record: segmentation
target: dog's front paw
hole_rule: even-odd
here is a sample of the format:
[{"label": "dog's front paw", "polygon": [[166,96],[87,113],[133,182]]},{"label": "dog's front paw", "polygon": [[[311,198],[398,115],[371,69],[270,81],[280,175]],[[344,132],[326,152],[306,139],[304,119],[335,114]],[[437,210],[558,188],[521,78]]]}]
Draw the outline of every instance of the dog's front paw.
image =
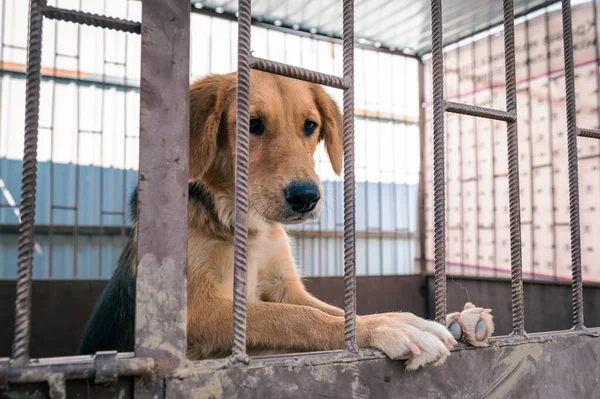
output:
[{"label": "dog's front paw", "polygon": [[395,359],[409,355],[406,366],[407,370],[415,370],[421,367],[431,364],[436,366],[444,363],[446,359],[450,354],[449,350],[457,343],[447,328],[436,322],[426,320],[409,313],[387,313],[377,315],[358,317],[358,328],[359,346],[366,347],[372,347],[382,350],[389,358]]},{"label": "dog's front paw", "polygon": [[456,340],[462,340],[474,346],[483,347],[488,345],[488,341],[494,331],[494,326],[493,317],[491,314],[491,309],[485,309],[474,305],[470,302],[466,303],[463,311],[448,314],[446,318],[446,325]]}]

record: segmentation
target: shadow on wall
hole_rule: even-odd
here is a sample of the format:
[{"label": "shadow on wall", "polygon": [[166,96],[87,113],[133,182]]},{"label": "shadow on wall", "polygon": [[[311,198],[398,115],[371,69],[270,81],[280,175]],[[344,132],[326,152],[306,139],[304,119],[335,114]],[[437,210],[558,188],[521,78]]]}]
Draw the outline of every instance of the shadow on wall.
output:
[{"label": "shadow on wall", "polygon": [[[73,355],[77,354],[79,343],[89,316],[106,283],[106,280],[33,280],[31,354],[32,358]],[[357,310],[359,314],[379,313],[393,311],[407,311],[429,318],[433,317],[433,278],[416,276],[362,276],[357,278]],[[570,284],[525,281],[525,324],[527,332],[537,332],[569,329],[572,325]],[[510,281],[480,280],[455,277],[448,285],[448,311],[461,310],[467,300],[471,300],[477,305],[492,308],[496,324],[496,335],[509,334],[511,325]],[[0,357],[10,356],[13,337],[15,286],[15,281],[0,280],[0,326]],[[318,297],[337,306],[343,307],[344,282],[342,277],[305,278],[307,288]],[[600,326],[600,285],[587,285],[584,289],[586,327]]]}]

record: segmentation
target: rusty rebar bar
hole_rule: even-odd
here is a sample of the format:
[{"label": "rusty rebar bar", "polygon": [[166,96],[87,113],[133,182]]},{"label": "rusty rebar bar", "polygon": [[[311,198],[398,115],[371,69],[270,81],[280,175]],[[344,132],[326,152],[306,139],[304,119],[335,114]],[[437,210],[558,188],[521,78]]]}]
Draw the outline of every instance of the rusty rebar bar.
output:
[{"label": "rusty rebar bar", "polygon": [[32,273],[33,261],[37,162],[41,69],[41,57],[43,16],[42,12],[46,0],[30,0],[28,51],[26,78],[26,100],[24,146],[20,211],[20,220],[18,244],[18,267],[16,289],[15,314],[15,331],[12,358],[21,363],[26,363],[29,359]]},{"label": "rusty rebar bar", "polygon": [[343,141],[344,157],[344,276],[345,318],[345,348],[350,351],[355,351],[357,347],[356,342],[356,270],[355,263],[356,259],[355,252],[355,209],[354,130],[354,0],[344,0],[343,5],[343,75],[346,86],[343,97],[343,105],[344,137]]},{"label": "rusty rebar bar", "polygon": [[571,249],[572,287],[573,321],[575,328],[583,328],[584,324],[583,303],[583,295],[581,259],[579,197],[577,140],[578,132],[576,116],[575,81],[571,10],[571,0],[562,0],[562,16],[564,51],[565,78],[566,100],[568,167],[569,175],[569,199],[570,221]]},{"label": "rusty rebar bar", "polygon": [[463,115],[467,115],[502,121],[512,122],[516,121],[516,115],[509,112],[479,106],[448,101],[447,101],[445,103],[445,111]]},{"label": "rusty rebar bar", "polygon": [[344,89],[347,88],[346,83],[343,78],[336,76],[282,63],[266,59],[255,57],[251,57],[251,67],[254,69],[275,74],[323,85],[340,89]]},{"label": "rusty rebar bar", "polygon": [[445,176],[444,109],[444,77],[443,54],[442,9],[442,0],[431,0],[432,62],[433,74],[432,78],[433,88],[433,106],[434,186],[434,235],[435,269],[434,273],[435,285],[435,320],[444,324],[447,310],[446,287],[446,245],[445,196]]},{"label": "rusty rebar bar", "polygon": [[247,271],[247,247],[248,229],[247,225],[248,203],[249,149],[249,113],[251,50],[251,0],[239,0],[238,37],[237,105],[235,183],[234,238],[234,289],[232,362],[248,362],[249,358],[246,354]]},{"label": "rusty rebar bar", "polygon": [[98,27],[132,33],[139,34],[141,33],[141,23],[139,22],[90,13],[81,11],[58,8],[50,6],[46,6],[43,10],[43,15],[51,19],[52,19]]},{"label": "rusty rebar bar", "polygon": [[600,139],[600,130],[595,129],[591,129],[581,128],[579,129],[578,130],[578,136],[583,137],[589,138]]},{"label": "rusty rebar bar", "polygon": [[507,112],[515,116],[515,120],[507,122],[508,172],[509,198],[510,237],[511,257],[511,288],[512,310],[512,333],[518,335],[524,334],[524,314],[523,291],[522,264],[521,222],[520,207],[519,160],[518,145],[517,104],[516,82],[514,18],[514,0],[504,0],[503,4],[504,14],[504,39],[505,61],[506,107]]}]

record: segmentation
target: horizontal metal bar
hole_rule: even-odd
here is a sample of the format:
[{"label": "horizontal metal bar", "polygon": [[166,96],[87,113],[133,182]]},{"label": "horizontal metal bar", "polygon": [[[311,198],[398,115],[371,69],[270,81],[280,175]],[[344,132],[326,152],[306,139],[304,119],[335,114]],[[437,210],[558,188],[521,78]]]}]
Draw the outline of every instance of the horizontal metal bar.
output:
[{"label": "horizontal metal bar", "polygon": [[303,68],[298,67],[261,58],[253,57],[252,56],[250,65],[252,69],[258,70],[292,78],[314,83],[340,89],[346,89],[348,86],[341,77],[318,72]]},{"label": "horizontal metal bar", "polygon": [[141,23],[139,22],[89,13],[80,11],[64,9],[50,6],[46,6],[43,10],[43,15],[48,18],[62,21],[78,23],[86,25],[104,28],[131,33],[140,34],[141,32]]},{"label": "horizontal metal bar", "polygon": [[577,132],[579,137],[584,137],[589,138],[600,139],[600,130],[594,129],[590,129],[578,128]]},{"label": "horizontal metal bar", "polygon": [[[33,383],[46,382],[50,375],[61,374],[66,380],[84,379],[93,378],[96,374],[96,364],[94,356],[73,356],[69,357],[63,357],[33,360],[26,364],[14,364],[11,360],[8,375],[8,384]],[[151,372],[154,368],[155,364],[153,358],[145,358],[125,357],[132,354],[119,354],[117,360],[117,374],[120,376],[138,376]]]},{"label": "horizontal metal bar", "polygon": [[445,111],[453,113],[467,115],[508,122],[516,122],[516,115],[512,113],[505,111],[482,107],[474,105],[465,104],[448,101],[445,101]]}]

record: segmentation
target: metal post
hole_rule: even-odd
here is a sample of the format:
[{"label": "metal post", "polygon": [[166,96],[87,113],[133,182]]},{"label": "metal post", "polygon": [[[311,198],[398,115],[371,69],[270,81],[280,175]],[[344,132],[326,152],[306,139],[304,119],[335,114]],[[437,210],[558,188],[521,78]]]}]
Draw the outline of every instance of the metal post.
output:
[{"label": "metal post", "polygon": [[564,50],[567,126],[567,139],[569,182],[569,198],[570,220],[571,248],[572,288],[573,312],[574,329],[582,329],[584,325],[583,302],[582,272],[581,267],[580,228],[579,202],[578,169],[577,140],[578,130],[576,120],[575,82],[574,69],[571,11],[571,0],[562,0],[562,15]]},{"label": "metal post", "polygon": [[20,211],[20,220],[18,246],[18,264],[15,320],[15,332],[13,348],[13,359],[19,363],[28,363],[29,357],[31,302],[31,285],[33,261],[35,209],[36,193],[37,153],[39,118],[41,68],[42,29],[43,25],[43,9],[45,5],[45,0],[30,0],[28,51],[26,78],[26,103],[24,149]]},{"label": "metal post", "polygon": [[251,0],[239,0],[238,41],[237,104],[235,183],[234,240],[234,296],[233,319],[233,361],[249,362],[249,359],[246,354],[246,339],[247,253],[247,247],[248,229],[247,224],[248,202],[249,148],[249,110],[250,88],[251,38]]},{"label": "metal post", "polygon": [[355,186],[354,163],[354,0],[344,0],[343,5],[343,76],[345,87],[343,98],[343,113],[344,135],[343,145],[344,155],[344,268],[345,322],[345,349],[353,352],[357,349],[356,340],[356,293],[355,240]]},{"label": "metal post", "polygon": [[503,6],[504,10],[504,43],[505,57],[506,111],[514,116],[514,120],[507,122],[508,171],[509,193],[510,242],[511,248],[511,284],[512,306],[512,334],[524,335],[524,316],[523,293],[522,264],[521,224],[520,209],[520,201],[518,137],[516,80],[515,63],[514,14],[514,0],[504,0]]},{"label": "metal post", "polygon": [[[188,164],[189,132],[189,70],[190,6],[188,0],[145,0],[142,9],[142,24],[140,108],[140,148],[138,202],[138,250],[135,356],[140,356],[163,359],[160,364],[164,369],[176,367],[185,361],[187,344],[186,335],[187,316],[186,303]],[[157,379],[144,387],[138,386],[135,393],[141,397],[153,397],[164,391],[160,371]]]},{"label": "metal post", "polygon": [[446,271],[445,230],[446,226],[445,215],[445,168],[444,163],[445,155],[444,132],[444,78],[443,55],[442,10],[442,0],[431,0],[432,39],[433,93],[433,117],[434,173],[434,223],[435,267],[435,320],[444,324],[447,310],[446,289]]}]

